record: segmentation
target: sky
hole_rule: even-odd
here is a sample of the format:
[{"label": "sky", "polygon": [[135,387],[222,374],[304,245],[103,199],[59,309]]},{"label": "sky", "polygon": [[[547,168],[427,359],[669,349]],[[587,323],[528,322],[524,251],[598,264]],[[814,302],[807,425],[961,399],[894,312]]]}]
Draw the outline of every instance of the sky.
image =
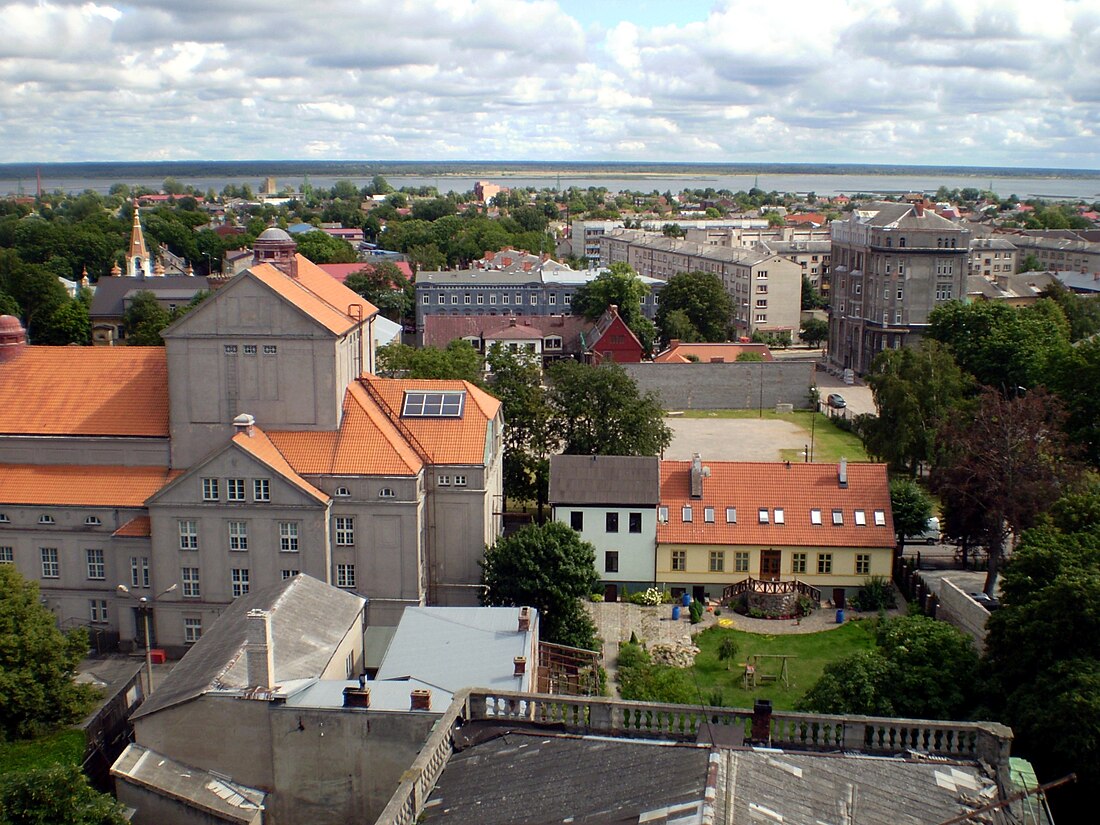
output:
[{"label": "sky", "polygon": [[862,163],[1074,168],[1100,169],[1100,0],[606,0],[231,0],[140,0],[91,2],[0,0],[0,162],[235,159],[478,160]]}]

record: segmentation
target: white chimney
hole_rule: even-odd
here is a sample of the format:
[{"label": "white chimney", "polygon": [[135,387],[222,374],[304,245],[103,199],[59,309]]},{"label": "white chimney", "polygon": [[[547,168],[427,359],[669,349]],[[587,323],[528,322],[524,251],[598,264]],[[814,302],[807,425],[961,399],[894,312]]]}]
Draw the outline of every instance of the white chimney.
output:
[{"label": "white chimney", "polygon": [[691,461],[690,480],[690,492],[691,498],[696,499],[702,498],[703,492],[703,480],[704,474],[701,462],[701,455],[698,453],[693,453]]},{"label": "white chimney", "polygon": [[253,437],[253,430],[255,423],[255,418],[251,415],[246,413],[242,413],[234,418],[233,423],[236,432],[245,434],[249,437]]},{"label": "white chimney", "polygon": [[846,458],[841,458],[839,463],[838,474],[838,486],[842,489],[846,489],[848,485],[848,481],[847,462]]},{"label": "white chimney", "polygon": [[274,671],[273,648],[270,619],[270,615],[266,610],[254,609],[248,612],[246,619],[246,659],[248,686],[270,689],[274,687]]}]

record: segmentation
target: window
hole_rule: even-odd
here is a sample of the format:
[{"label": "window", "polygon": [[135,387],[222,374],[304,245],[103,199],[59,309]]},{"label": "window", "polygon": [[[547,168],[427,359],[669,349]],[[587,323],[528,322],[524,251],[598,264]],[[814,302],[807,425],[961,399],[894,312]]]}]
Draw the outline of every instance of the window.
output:
[{"label": "window", "polygon": [[747,573],[749,570],[750,554],[746,551],[737,551],[735,554],[735,572]]},{"label": "window", "polygon": [[439,294],[438,297],[438,304],[442,305],[445,304],[445,297],[443,294]]},{"label": "window", "polygon": [[870,575],[870,562],[871,558],[870,554],[856,554],[855,571],[857,575]]},{"label": "window", "polygon": [[354,533],[354,521],[352,517],[335,517],[335,542],[337,546],[354,546],[355,542]]},{"label": "window", "polygon": [[94,516],[87,516],[84,522],[86,526],[101,526],[102,522],[98,517]]},{"label": "window", "polygon": [[666,506],[660,506],[658,509],[658,518],[661,523],[668,523],[669,519],[669,508]]},{"label": "window", "polygon": [[572,529],[579,532],[583,531],[583,511],[570,511],[570,525]]},{"label": "window", "polygon": [[642,514],[639,512],[631,512],[628,517],[629,521],[629,526],[628,528],[630,533],[642,533]]},{"label": "window", "polygon": [[429,303],[429,296],[426,294],[422,296],[422,304],[424,305],[428,305]]},{"label": "window", "polygon": [[724,572],[725,568],[725,552],[720,550],[712,550],[709,554],[709,572]]},{"label": "window", "polygon": [[47,525],[51,525],[55,524],[55,520],[52,516],[47,514],[44,514],[39,516],[39,524]]},{"label": "window", "polygon": [[774,508],[774,524],[781,525],[785,524],[785,510],[782,508]]},{"label": "window", "polygon": [[545,339],[544,345],[547,350],[561,350],[563,345],[562,342],[562,338],[557,336],[550,336]]},{"label": "window", "polygon": [[896,296],[897,300],[899,301],[903,300],[904,294],[904,289],[900,284],[897,289]]},{"label": "window", "polygon": [[792,574],[805,574],[807,571],[807,554],[802,552],[792,554]]},{"label": "window", "polygon": [[571,301],[572,293],[566,293],[563,302],[565,306],[571,306]]},{"label": "window", "polygon": [[12,546],[0,546],[0,564],[14,564],[14,551]]},{"label": "window", "polygon": [[895,310],[894,323],[897,324],[902,324],[902,310]]},{"label": "window", "polygon": [[183,621],[184,625],[184,640],[185,644],[194,644],[201,638],[202,632],[201,618],[184,617]]},{"label": "window", "polygon": [[282,580],[286,580],[298,575],[300,571],[296,569],[283,569],[281,572],[281,576]]},{"label": "window", "polygon": [[497,295],[496,293],[492,293],[489,297],[489,302],[492,306],[493,305],[497,304]]},{"label": "window", "polygon": [[437,486],[450,486],[451,482],[451,475],[441,474],[437,478]]},{"label": "window", "polygon": [[299,548],[299,526],[297,522],[279,522],[280,548],[280,552],[298,552]]},{"label": "window", "polygon": [[854,523],[858,526],[866,526],[867,523],[865,511],[858,509],[854,511]]},{"label": "window", "polygon": [[0,513],[0,523],[10,523],[10,519],[9,518],[6,514],[2,513]]},{"label": "window", "polygon": [[842,510],[838,509],[834,509],[832,512],[832,521],[833,525],[838,526],[843,525],[843,514]]},{"label": "window", "polygon": [[713,524],[715,521],[715,509],[712,507],[704,507],[704,522]]},{"label": "window", "polygon": [[277,354],[277,345],[264,345],[262,350],[264,355],[273,355]]},{"label": "window", "polygon": [[875,526],[885,526],[885,510],[875,510],[873,514],[874,516],[874,522]]},{"label": "window", "polygon": [[59,578],[59,560],[57,548],[40,548],[42,572],[42,578]]},{"label": "window", "polygon": [[510,304],[510,293],[503,293],[501,296],[501,304]]},{"label": "window", "polygon": [[104,623],[108,622],[108,604],[106,600],[100,599],[93,599],[89,601],[89,618],[92,623]]},{"label": "window", "polygon": [[757,309],[766,309],[768,305],[766,299],[761,298],[756,300],[756,304],[755,305]]},{"label": "window", "polygon": [[454,478],[454,486],[467,486],[467,477],[464,475],[456,475]]},{"label": "window", "polygon": [[451,304],[453,305],[457,305],[459,301],[458,300],[458,295],[456,294],[452,294],[451,299]]},{"label": "window", "polygon": [[178,520],[179,542],[179,548],[182,550],[198,550],[198,539],[197,522],[193,520]]},{"label": "window", "polygon": [[463,304],[468,306],[471,302],[471,296],[468,294],[464,294],[463,299]]},{"label": "window", "polygon": [[484,295],[479,293],[476,297],[476,302],[479,306],[484,304]]},{"label": "window", "polygon": [[951,283],[937,283],[936,288],[935,297],[936,301],[951,300],[953,292],[952,285]]},{"label": "window", "polygon": [[384,487],[379,490],[379,498],[395,498],[395,492],[392,488]]},{"label": "window", "polygon": [[755,316],[755,322],[767,322],[767,314],[757,313]]},{"label": "window", "polygon": [[671,569],[674,571],[686,571],[686,551],[682,550],[676,550],[671,552]]},{"label": "window", "polygon": [[737,512],[735,507],[726,507],[726,523],[731,523],[735,524],[737,521]]},{"label": "window", "polygon": [[181,567],[182,597],[198,597],[201,595],[199,575],[199,568],[195,567]]},{"label": "window", "polygon": [[684,523],[688,523],[692,522],[693,518],[692,507],[690,506],[682,507],[682,520]]},{"label": "window", "polygon": [[249,592],[250,572],[248,568],[233,568],[231,572],[232,596],[236,598]]},{"label": "window", "polygon": [[816,508],[810,510],[811,525],[822,525],[822,515],[821,510]]},{"label": "window", "polygon": [[131,577],[131,586],[135,588],[148,588],[150,584],[149,559],[146,557],[130,557]]},{"label": "window", "polygon": [[253,479],[253,497],[255,501],[260,502],[270,501],[270,479]]},{"label": "window", "polygon": [[556,305],[556,300],[557,296],[554,292],[548,295],[548,305]]},{"label": "window", "polygon": [[617,512],[610,512],[605,514],[605,532],[610,533],[617,533],[619,530],[619,517]]},{"label": "window", "polygon": [[238,351],[237,345],[224,345],[224,353],[227,355],[236,355]]},{"label": "window", "polygon": [[103,549],[85,549],[88,580],[105,580],[105,561]]},{"label": "window", "polygon": [[257,346],[253,344],[254,345],[244,345],[243,348],[244,355],[249,356],[255,356],[257,353]]},{"label": "window", "polygon": [[763,524],[769,524],[769,512],[767,508],[758,508],[758,523]]},{"label": "window", "polygon": [[353,588],[356,586],[355,575],[355,568],[354,564],[337,564],[336,586],[344,588]]},{"label": "window", "polygon": [[531,305],[537,305],[538,301],[538,297],[537,294],[531,294],[530,297],[529,301]]},{"label": "window", "polygon": [[350,497],[351,494],[349,488],[342,486],[336,488],[335,492],[335,496],[343,498]]},{"label": "window", "polygon": [[417,391],[405,391],[402,417],[428,417],[461,418],[463,413],[464,404],[466,395],[464,391],[431,392]]},{"label": "window", "polygon": [[832,574],[832,553],[819,553],[817,556],[817,570],[818,574]]},{"label": "window", "polygon": [[245,501],[245,479],[240,479],[231,478],[227,480],[227,500],[232,501]]},{"label": "window", "polygon": [[605,562],[604,566],[605,572],[615,573],[619,572],[619,555],[618,551],[607,551],[605,554]]},{"label": "window", "polygon": [[247,536],[247,522],[243,521],[228,521],[229,547],[230,551],[243,551],[248,549]]}]

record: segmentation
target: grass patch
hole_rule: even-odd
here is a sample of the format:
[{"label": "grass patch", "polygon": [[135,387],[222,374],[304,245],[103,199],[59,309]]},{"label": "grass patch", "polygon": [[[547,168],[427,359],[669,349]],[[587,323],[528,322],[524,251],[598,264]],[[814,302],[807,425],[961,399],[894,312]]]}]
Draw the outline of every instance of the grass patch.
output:
[{"label": "grass patch", "polygon": [[0,774],[19,772],[62,765],[81,765],[85,749],[85,738],[83,730],[65,729],[52,734],[32,740],[9,742],[0,742]]},{"label": "grass patch", "polygon": [[[820,677],[826,664],[859,651],[873,649],[875,645],[871,622],[855,621],[833,630],[809,634],[764,635],[713,626],[694,637],[695,644],[700,648],[693,670],[699,693],[707,701],[717,691],[721,691],[724,706],[750,709],[755,698],[770,699],[777,710],[793,710],[798,702]],[[791,686],[786,687],[780,682],[768,683],[746,690],[743,683],[744,665],[752,654],[789,654],[798,658],[787,660]],[[738,645],[738,655],[728,671],[725,663],[718,659],[718,647],[722,639],[731,636]],[[779,660],[765,661],[758,669],[758,673],[778,672]]]},{"label": "grass patch", "polygon": [[[860,439],[853,433],[845,431],[836,426],[827,415],[804,410],[779,415],[773,410],[758,411],[754,410],[691,410],[683,412],[682,418],[701,419],[737,419],[780,420],[793,423],[805,431],[805,443],[809,445],[812,426],[814,439],[814,463],[834,463],[842,457],[855,462],[864,462],[870,460]],[[780,459],[801,462],[805,459],[802,448],[780,449]],[[815,415],[817,420],[811,425],[811,420]]]}]

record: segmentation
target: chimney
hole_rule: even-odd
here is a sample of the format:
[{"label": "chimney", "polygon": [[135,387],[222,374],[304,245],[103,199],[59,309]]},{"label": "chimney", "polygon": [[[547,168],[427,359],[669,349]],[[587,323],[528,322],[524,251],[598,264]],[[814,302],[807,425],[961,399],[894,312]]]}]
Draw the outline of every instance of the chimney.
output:
[{"label": "chimney", "polygon": [[361,708],[366,709],[370,707],[370,689],[362,685],[358,687],[349,686],[344,688],[343,693],[343,707],[348,708]]},{"label": "chimney", "polygon": [[668,343],[669,349],[673,349],[681,344],[681,339],[670,339]]},{"label": "chimney", "polygon": [[237,433],[243,434],[250,438],[253,437],[254,432],[255,418],[251,415],[246,413],[242,413],[234,418],[233,425]]},{"label": "chimney", "polygon": [[514,666],[514,677],[521,677],[524,675],[527,661],[526,657],[522,656],[518,656],[513,658]]},{"label": "chimney", "polygon": [[915,213],[918,218],[923,216],[925,206],[923,201],[919,201],[914,203],[914,207]]},{"label": "chimney", "polygon": [[701,455],[698,453],[693,453],[691,461],[690,480],[690,490],[691,498],[696,499],[702,498],[703,490],[703,470],[701,462]]},{"label": "chimney", "polygon": [[765,744],[770,743],[770,725],[772,713],[772,705],[771,700],[757,699],[754,703],[751,731],[751,739],[756,743]]},{"label": "chimney", "polygon": [[25,331],[20,321],[17,317],[9,315],[0,315],[0,364],[12,360],[26,347],[26,336]]},{"label": "chimney", "polygon": [[426,689],[413,689],[410,695],[410,710],[431,710],[431,691]]},{"label": "chimney", "polygon": [[520,608],[518,623],[518,632],[528,632],[530,629],[530,607],[525,606]]},{"label": "chimney", "polygon": [[720,356],[710,357],[709,362],[712,363],[725,363],[724,357]]},{"label": "chimney", "polygon": [[248,686],[270,689],[274,686],[274,673],[273,646],[271,634],[270,615],[266,610],[254,609],[249,611],[246,617],[246,643],[245,650]]},{"label": "chimney", "polygon": [[838,472],[838,486],[842,489],[847,489],[848,485],[848,481],[847,462],[846,458],[841,458],[839,463]]}]

